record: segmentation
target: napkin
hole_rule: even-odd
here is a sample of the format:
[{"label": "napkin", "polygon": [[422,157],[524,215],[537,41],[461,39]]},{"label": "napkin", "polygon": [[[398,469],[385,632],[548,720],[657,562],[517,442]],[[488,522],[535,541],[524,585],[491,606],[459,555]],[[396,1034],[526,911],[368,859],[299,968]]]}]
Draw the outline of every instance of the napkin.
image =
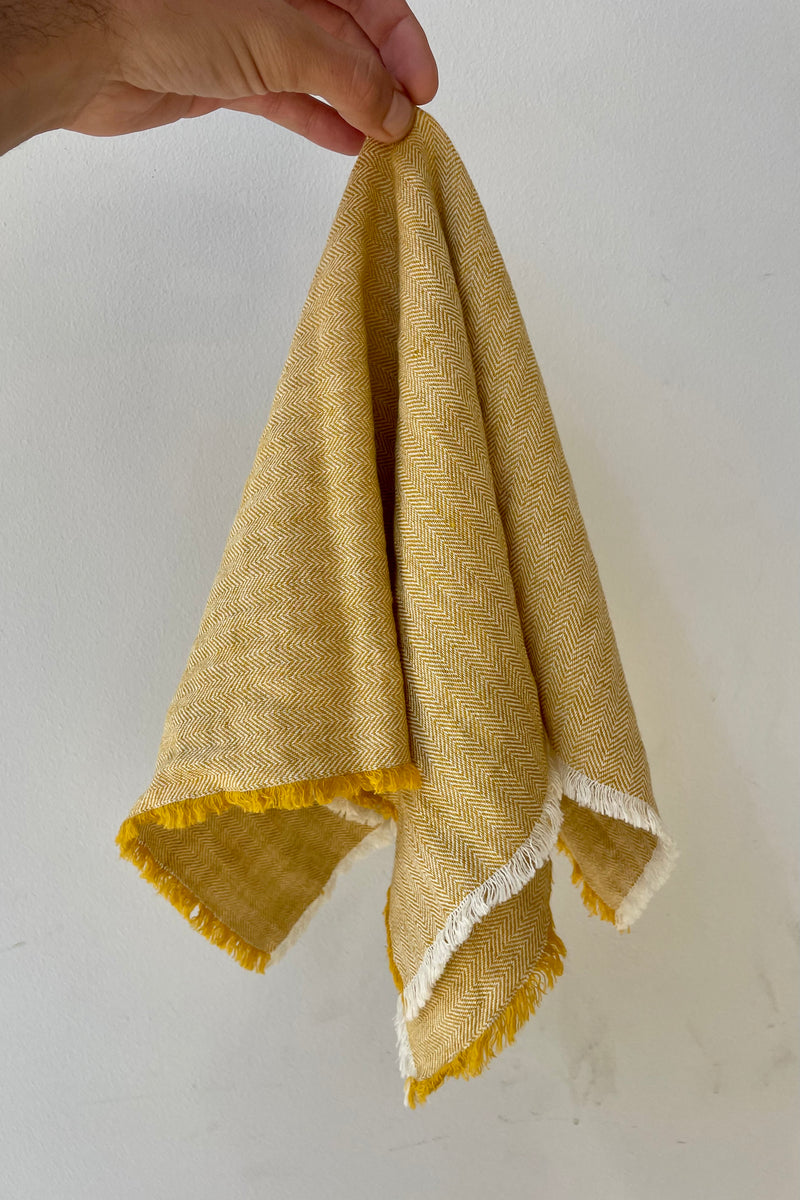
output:
[{"label": "napkin", "polygon": [[[388,965],[398,993],[393,1022],[405,1105],[414,1108],[451,1076],[474,1077],[510,1042],[563,972],[566,949],[555,928],[550,905],[554,851],[565,853],[588,911],[626,932],[670,875],[678,854],[655,805],[649,768],[598,572],[541,375],[503,259],[466,168],[439,122],[420,109],[410,134],[390,147],[368,138],[354,163],[300,318],[182,678],[167,711],[152,781],[120,826],[118,848],[197,930],[246,968],[262,972],[296,942],[344,869],[380,846],[392,845],[392,865],[384,916]],[[345,912],[339,928],[342,954],[349,943]]]}]

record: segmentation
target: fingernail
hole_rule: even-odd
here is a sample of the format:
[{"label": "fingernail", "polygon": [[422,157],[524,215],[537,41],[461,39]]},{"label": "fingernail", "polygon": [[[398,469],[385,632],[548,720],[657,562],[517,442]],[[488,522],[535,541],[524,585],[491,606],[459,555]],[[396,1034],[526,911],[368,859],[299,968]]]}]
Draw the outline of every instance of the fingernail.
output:
[{"label": "fingernail", "polygon": [[383,128],[388,137],[395,139],[400,137],[409,131],[413,120],[413,105],[402,91],[396,90],[391,104],[383,123]]}]

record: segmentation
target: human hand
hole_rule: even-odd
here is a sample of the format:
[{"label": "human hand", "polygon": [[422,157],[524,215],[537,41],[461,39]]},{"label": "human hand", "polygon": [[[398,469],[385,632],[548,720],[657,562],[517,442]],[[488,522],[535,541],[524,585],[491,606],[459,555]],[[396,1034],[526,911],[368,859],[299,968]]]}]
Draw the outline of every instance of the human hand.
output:
[{"label": "human hand", "polygon": [[423,30],[403,0],[111,0],[104,13],[106,61],[97,90],[60,127],[96,136],[110,136],[147,129],[226,108],[264,117],[324,147],[346,154],[357,154],[366,135],[390,143],[405,135],[413,122],[414,104],[425,103],[435,95],[438,85],[437,69]]}]

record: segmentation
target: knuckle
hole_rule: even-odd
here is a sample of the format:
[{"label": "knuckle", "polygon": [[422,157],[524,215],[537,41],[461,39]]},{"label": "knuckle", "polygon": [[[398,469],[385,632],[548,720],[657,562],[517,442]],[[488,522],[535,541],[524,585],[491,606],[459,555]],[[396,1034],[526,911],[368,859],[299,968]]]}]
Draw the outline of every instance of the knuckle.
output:
[{"label": "knuckle", "polygon": [[348,90],[351,101],[358,110],[376,118],[383,115],[382,110],[385,106],[385,100],[387,89],[384,71],[377,59],[368,54],[357,54],[353,59],[350,74]]},{"label": "knuckle", "polygon": [[342,40],[354,31],[354,25],[352,17],[342,8],[337,7],[334,11],[330,31],[333,36]]}]

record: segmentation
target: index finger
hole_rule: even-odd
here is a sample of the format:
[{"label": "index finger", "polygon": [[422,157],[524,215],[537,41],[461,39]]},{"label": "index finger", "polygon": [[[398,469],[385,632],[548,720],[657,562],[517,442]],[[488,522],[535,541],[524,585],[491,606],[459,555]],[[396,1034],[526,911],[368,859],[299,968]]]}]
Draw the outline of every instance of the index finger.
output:
[{"label": "index finger", "polygon": [[404,0],[330,0],[338,7],[349,13],[366,34],[379,52],[384,65],[399,83],[403,84],[414,104],[426,103],[432,99],[438,88],[438,73],[436,64],[424,31]]}]

